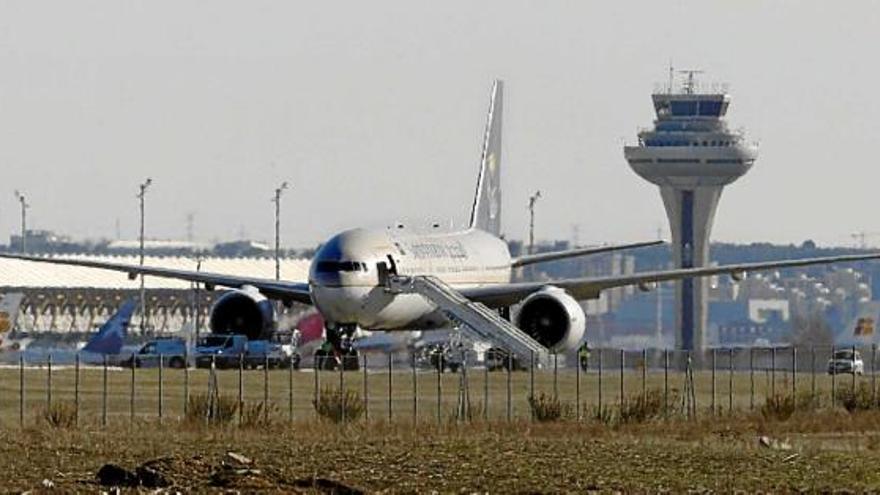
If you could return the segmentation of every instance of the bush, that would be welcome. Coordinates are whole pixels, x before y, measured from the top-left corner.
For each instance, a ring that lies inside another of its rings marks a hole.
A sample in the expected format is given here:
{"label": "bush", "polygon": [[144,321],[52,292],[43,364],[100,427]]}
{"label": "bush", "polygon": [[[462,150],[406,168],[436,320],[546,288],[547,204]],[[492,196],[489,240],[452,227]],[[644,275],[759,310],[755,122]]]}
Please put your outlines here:
{"label": "bush", "polygon": [[261,401],[259,402],[245,403],[240,412],[240,425],[245,428],[255,428],[270,426],[278,413],[278,408],[276,404],[272,403],[266,403]]}
{"label": "bush", "polygon": [[52,405],[41,412],[41,418],[47,425],[53,428],[67,429],[75,426],[77,421],[77,412],[75,403],[64,401],[58,401],[51,404]]}
{"label": "bush", "polygon": [[573,411],[571,405],[560,401],[557,397],[549,395],[542,392],[536,397],[531,395],[528,399],[533,418],[537,421],[542,422],[547,422],[558,421],[562,419],[570,419],[573,415]]}
{"label": "bush", "polygon": [[855,390],[846,387],[837,390],[835,395],[837,400],[847,411],[852,412],[872,409],[878,405],[872,399],[872,391],[865,383],[861,383]]}
{"label": "bush", "polygon": [[[664,411],[664,398],[663,391],[659,390],[650,390],[645,395],[639,394],[626,399],[620,404],[619,418],[621,423],[639,423],[658,418],[663,417]],[[670,403],[675,403],[674,398],[671,398]]]}
{"label": "bush", "polygon": [[788,420],[796,410],[797,406],[794,396],[787,394],[778,393],[767,397],[764,404],[761,408],[761,413],[764,418],[769,420],[772,419],[782,421]]}
{"label": "bush", "polygon": [[365,405],[358,392],[350,389],[343,390],[331,387],[324,387],[316,400],[313,400],[313,406],[320,417],[331,421],[335,423],[355,421],[360,418],[364,411]]}
{"label": "bush", "polygon": [[186,413],[185,418],[187,422],[194,423],[203,422],[212,425],[220,425],[227,424],[234,420],[238,409],[238,402],[235,400],[218,395],[198,394],[190,396]]}

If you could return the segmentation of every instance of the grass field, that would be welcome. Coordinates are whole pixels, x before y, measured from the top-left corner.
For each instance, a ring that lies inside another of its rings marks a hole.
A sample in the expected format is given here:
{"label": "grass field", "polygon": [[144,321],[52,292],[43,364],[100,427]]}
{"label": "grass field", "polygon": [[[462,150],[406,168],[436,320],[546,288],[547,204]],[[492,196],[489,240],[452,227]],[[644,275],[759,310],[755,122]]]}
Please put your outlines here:
{"label": "grass field", "polygon": [[[388,371],[371,369],[366,375],[358,371],[317,373],[318,391],[327,386],[351,389],[367,397],[367,419],[388,419],[390,406],[392,420],[429,421],[445,421],[456,408],[462,383],[460,375],[421,370],[414,375],[409,369],[392,372],[390,386]],[[821,400],[830,404],[832,387],[838,390],[861,386],[880,388],[872,376],[861,376],[800,373],[794,378],[790,372],[729,372],[718,370],[713,381],[711,372],[701,371],[694,374],[694,391],[698,410],[710,414],[714,403],[716,412],[747,411],[760,406],[768,394],[792,391],[795,386],[799,392],[815,391]],[[274,404],[278,419],[307,419],[316,417],[312,403],[316,389],[316,375],[310,370],[291,372],[287,370],[247,370],[242,373],[242,398],[244,402],[267,401]],[[599,405],[615,405],[621,399],[621,376],[619,371],[607,370],[600,376],[595,372],[577,374],[571,369],[560,369],[557,374],[550,370],[537,371],[534,376],[534,393],[551,395],[572,406],[578,402],[582,416]],[[107,421],[111,423],[131,422],[133,403],[135,419],[158,418],[160,413],[159,371],[155,369],[131,369],[109,368],[106,373],[106,401]],[[47,368],[24,368],[24,408],[21,401],[21,374],[18,368],[0,368],[0,425],[18,425],[23,411],[25,424],[33,421],[36,411],[44,409],[49,400],[50,377]],[[508,374],[504,372],[485,373],[481,368],[468,371],[467,390],[471,405],[492,420],[508,420]],[[161,413],[164,420],[183,416],[186,396],[207,392],[209,371],[205,370],[166,370],[162,372]],[[669,391],[669,409],[680,409],[685,382],[683,373],[627,370],[623,375],[623,397],[637,396],[644,390]],[[79,377],[79,400],[81,417],[104,418],[104,370],[92,367],[81,369]],[[510,373],[509,391],[510,415],[511,420],[530,418],[529,399],[533,377],[526,371]],[[74,368],[66,367],[51,372],[51,401],[75,401],[77,387]],[[221,395],[234,399],[239,397],[239,370],[219,370],[216,374]],[[132,403],[132,379],[134,383],[134,399]],[[364,390],[365,375],[368,387]]]}
{"label": "grass field", "polygon": [[[715,414],[712,410],[712,373],[698,372],[694,378],[698,411],[695,421],[678,415],[682,404],[671,402],[669,418],[655,417],[639,423],[599,422],[593,415],[599,400],[599,378],[596,372],[578,376],[572,370],[535,373],[535,389],[572,406],[579,397],[582,413],[557,422],[532,422],[528,400],[532,376],[527,372],[510,373],[511,421],[507,421],[507,374],[469,370],[468,392],[477,415],[472,422],[454,420],[461,375],[441,374],[438,410],[438,374],[429,371],[417,372],[415,390],[411,369],[391,373],[391,419],[389,423],[389,373],[371,369],[367,375],[369,415],[345,426],[318,419],[311,402],[315,392],[315,373],[253,370],[241,374],[244,403],[262,403],[265,394],[274,405],[268,424],[259,427],[215,426],[184,420],[184,390],[192,395],[208,391],[207,370],[164,370],[162,374],[162,417],[159,421],[159,370],[135,370],[134,418],[131,414],[131,370],[109,369],[106,374],[107,426],[103,426],[104,370],[91,368],[79,371],[80,426],[54,429],[42,419],[48,400],[49,375],[46,369],[25,369],[24,427],[20,426],[20,371],[0,368],[0,450],[5,490],[37,489],[44,479],[67,491],[96,491],[95,474],[104,463],[115,463],[130,469],[157,457],[173,486],[186,490],[261,490],[324,492],[337,484],[367,491],[466,491],[523,492],[613,490],[633,491],[734,490],[796,491],[801,490],[880,489],[880,409],[852,413],[831,405],[831,376],[815,374],[815,389],[823,400],[785,420],[759,412],[769,392],[791,393],[794,378],[788,373],[715,373]],[[65,368],[51,372],[51,402],[70,404],[74,401],[75,371]],[[674,397],[681,395],[684,374],[647,371],[643,389],[661,394],[666,382]],[[236,477],[223,470],[222,457],[230,449],[254,459],[257,473]],[[613,409],[620,399],[620,375],[610,372],[602,374],[602,404]],[[239,371],[227,370],[217,373],[221,396],[238,400]],[[641,396],[644,375],[638,370],[624,373],[624,395],[629,399]],[[341,385],[363,395],[363,372],[345,372]],[[340,386],[340,373],[324,371],[318,375],[319,388]],[[799,374],[794,384],[802,395],[813,389],[813,374]],[[854,381],[849,375],[834,377],[834,388],[850,390]],[[872,376],[856,377],[855,385],[871,391]],[[488,420],[483,419],[484,392],[488,391]],[[757,439],[766,434],[773,442],[762,447]],[[753,382],[755,410],[750,408]]]}

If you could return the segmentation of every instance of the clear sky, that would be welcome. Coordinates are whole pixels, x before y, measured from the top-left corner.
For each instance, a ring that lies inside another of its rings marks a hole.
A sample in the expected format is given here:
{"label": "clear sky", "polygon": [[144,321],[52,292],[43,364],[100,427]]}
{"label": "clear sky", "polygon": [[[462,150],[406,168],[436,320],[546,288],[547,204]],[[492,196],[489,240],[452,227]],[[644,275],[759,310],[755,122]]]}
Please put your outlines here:
{"label": "clear sky", "polygon": [[[762,146],[753,170],[723,193],[713,235],[716,240],[797,242],[811,237],[823,244],[852,244],[851,232],[880,230],[874,202],[880,157],[876,150],[880,113],[877,47],[880,40],[880,6],[875,2],[695,2],[353,1],[36,1],[0,2],[0,234],[18,228],[14,189],[23,189],[32,204],[31,225],[81,237],[114,237],[117,219],[124,238],[137,236],[137,184],[149,175],[156,182],[148,195],[148,237],[184,238],[187,213],[194,212],[196,239],[272,238],[272,190],[284,179],[294,184],[283,200],[284,245],[310,247],[338,230],[354,226],[380,227],[394,222],[464,224],[471,202],[491,79],[506,80],[504,139],[504,229],[511,238],[526,237],[528,194],[540,188],[536,237],[569,239],[578,224],[582,243],[654,239],[659,226],[669,235],[658,190],[629,171],[621,147],[652,121],[651,91],[666,78],[667,65],[706,70],[705,81],[729,83],[733,101],[728,119]],[[867,239],[880,246],[880,236]]]}

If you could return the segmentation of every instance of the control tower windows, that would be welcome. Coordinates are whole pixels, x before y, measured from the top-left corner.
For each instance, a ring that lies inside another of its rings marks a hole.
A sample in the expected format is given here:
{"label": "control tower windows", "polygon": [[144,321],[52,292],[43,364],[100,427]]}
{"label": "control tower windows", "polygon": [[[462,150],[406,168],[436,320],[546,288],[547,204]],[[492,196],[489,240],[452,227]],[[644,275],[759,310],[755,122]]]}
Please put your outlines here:
{"label": "control tower windows", "polygon": [[716,117],[720,116],[722,108],[722,101],[708,101],[704,100],[699,102],[699,116],[707,116]]}
{"label": "control tower windows", "polygon": [[697,114],[697,101],[689,100],[678,100],[674,101],[671,101],[671,114],[674,116],[693,116]]}

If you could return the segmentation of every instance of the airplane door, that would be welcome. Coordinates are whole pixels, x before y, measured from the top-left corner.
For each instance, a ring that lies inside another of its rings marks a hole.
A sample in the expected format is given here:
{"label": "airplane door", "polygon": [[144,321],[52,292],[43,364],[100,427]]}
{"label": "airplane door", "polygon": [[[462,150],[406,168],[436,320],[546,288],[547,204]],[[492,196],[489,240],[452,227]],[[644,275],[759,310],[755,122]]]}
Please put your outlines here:
{"label": "airplane door", "polygon": [[389,271],[392,274],[396,276],[398,275],[397,265],[392,255],[388,254],[387,257],[390,266]]}

